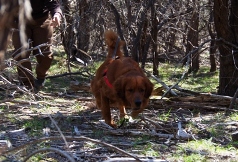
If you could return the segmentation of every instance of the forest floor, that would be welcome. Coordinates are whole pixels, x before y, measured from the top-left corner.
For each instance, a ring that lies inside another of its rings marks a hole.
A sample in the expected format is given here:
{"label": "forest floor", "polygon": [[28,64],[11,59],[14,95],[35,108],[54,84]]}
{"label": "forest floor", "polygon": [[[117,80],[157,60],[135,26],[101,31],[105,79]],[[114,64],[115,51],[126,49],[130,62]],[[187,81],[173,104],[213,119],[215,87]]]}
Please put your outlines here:
{"label": "forest floor", "polygon": [[[100,110],[96,108],[95,99],[89,90],[89,82],[84,80],[76,84],[72,80],[68,75],[65,76],[48,78],[44,89],[37,94],[27,93],[21,93],[15,89],[4,90],[0,91],[1,98],[0,103],[0,155],[0,161],[24,161],[29,158],[29,161],[85,161],[91,162],[98,161],[135,161],[135,159],[143,161],[238,161],[238,156],[237,143],[232,137],[232,133],[237,132],[238,120],[238,114],[236,109],[233,109],[229,115],[225,115],[225,112],[229,106],[232,98],[227,97],[215,96],[211,94],[192,94],[174,97],[168,96],[161,98],[164,90],[159,88],[155,90],[148,106],[140,116],[136,119],[129,118],[122,121],[118,118],[119,114],[118,109],[112,108],[112,115],[118,126],[118,129],[113,129],[105,124],[101,116]],[[6,83],[1,82],[2,86]]]}

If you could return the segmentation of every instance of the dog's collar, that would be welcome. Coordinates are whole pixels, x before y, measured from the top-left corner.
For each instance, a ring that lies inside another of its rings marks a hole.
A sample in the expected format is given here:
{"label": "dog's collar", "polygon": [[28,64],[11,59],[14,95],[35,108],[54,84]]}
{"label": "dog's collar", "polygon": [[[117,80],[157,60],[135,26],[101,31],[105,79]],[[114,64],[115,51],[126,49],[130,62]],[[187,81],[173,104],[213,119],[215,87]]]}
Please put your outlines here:
{"label": "dog's collar", "polygon": [[105,69],[103,75],[104,80],[106,84],[109,88],[113,88],[113,86],[108,79],[107,74],[107,70],[109,69]]}
{"label": "dog's collar", "polygon": [[[106,84],[109,88],[113,88],[113,86],[108,79],[107,74],[108,69],[107,68],[104,70],[103,77]],[[121,57],[117,56],[116,56],[115,60],[119,59]],[[113,59],[113,61],[114,61],[114,60]]]}

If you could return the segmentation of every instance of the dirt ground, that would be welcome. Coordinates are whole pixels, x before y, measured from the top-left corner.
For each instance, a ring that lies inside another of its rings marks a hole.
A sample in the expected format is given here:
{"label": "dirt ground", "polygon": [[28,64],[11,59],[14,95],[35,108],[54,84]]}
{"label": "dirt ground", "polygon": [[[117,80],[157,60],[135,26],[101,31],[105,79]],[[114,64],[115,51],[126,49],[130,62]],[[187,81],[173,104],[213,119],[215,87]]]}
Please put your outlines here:
{"label": "dirt ground", "polygon": [[216,145],[223,147],[229,145],[232,141],[230,134],[237,130],[238,121],[227,121],[223,113],[228,104],[220,104],[216,101],[211,99],[207,100],[203,99],[204,102],[198,102],[201,97],[165,98],[161,99],[161,96],[153,96],[147,109],[136,119],[127,118],[121,122],[118,117],[118,110],[112,107],[112,115],[119,126],[117,129],[113,129],[106,125],[102,119],[100,111],[96,107],[94,98],[86,87],[76,92],[69,91],[53,93],[48,93],[41,91],[35,96],[28,94],[23,95],[16,93],[14,97],[9,97],[2,100],[0,104],[0,140],[9,142],[12,147],[8,148],[1,145],[2,151],[1,161],[23,161],[31,157],[30,161],[72,161],[72,159],[76,161],[134,161],[135,159],[143,161],[184,161],[182,157],[194,154],[204,157],[205,161],[236,161],[238,158],[235,151],[218,154],[199,149],[195,150],[188,148],[178,149],[184,144],[190,141],[203,140],[211,140]]}

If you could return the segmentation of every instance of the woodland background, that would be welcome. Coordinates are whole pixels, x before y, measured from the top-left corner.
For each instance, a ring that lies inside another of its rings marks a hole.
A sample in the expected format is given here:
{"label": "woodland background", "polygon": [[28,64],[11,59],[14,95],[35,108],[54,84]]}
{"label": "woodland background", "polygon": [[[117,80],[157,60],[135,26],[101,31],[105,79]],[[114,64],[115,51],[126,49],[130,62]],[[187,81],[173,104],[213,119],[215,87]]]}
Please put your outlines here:
{"label": "woodland background", "polygon": [[[124,48],[125,56],[130,56],[137,61],[141,63],[143,69],[145,65],[145,61],[153,61],[153,74],[159,76],[158,66],[160,61],[175,61],[189,67],[188,73],[199,71],[199,56],[203,53],[209,53],[210,57],[210,71],[213,72],[217,70],[217,65],[219,65],[219,79],[218,94],[223,95],[233,96],[238,88],[237,75],[237,60],[236,56],[237,46],[237,1],[233,0],[194,0],[176,1],[164,0],[158,1],[154,0],[136,1],[131,1],[127,0],[123,1],[97,1],[83,0],[77,1],[61,0],[62,8],[65,17],[60,29],[60,33],[65,51],[70,59],[76,52],[81,57],[85,56],[82,51],[91,54],[96,53],[100,53],[100,49],[104,51],[103,38],[104,31],[108,29],[113,29],[119,34],[120,38],[126,42],[126,46]],[[9,8],[9,13],[6,21],[7,14],[2,13],[2,31],[6,31],[1,36],[1,52],[7,49],[7,39],[9,35],[12,19],[16,15],[17,7],[13,11],[14,3]],[[21,22],[20,28],[24,30],[24,21],[30,18],[28,10],[21,9],[25,7],[27,3],[23,3],[21,7],[19,17]],[[8,2],[2,0],[3,4]],[[4,52],[0,55],[4,56]],[[22,39],[24,40],[24,33]]]}
{"label": "woodland background", "polygon": [[126,56],[130,56],[137,61],[141,63],[142,69],[145,65],[145,62],[149,60],[153,62],[153,74],[159,76],[158,66],[160,61],[176,62],[188,67],[187,73],[195,72],[196,73],[199,69],[200,56],[203,52],[210,55],[210,71],[215,72],[218,66],[220,74],[219,79],[218,94],[223,95],[233,96],[238,88],[237,75],[237,27],[237,12],[238,2],[234,0],[189,0],[181,1],[159,0],[131,1],[127,0],[123,1],[92,1],[88,0],[76,1],[72,1],[62,0],[62,3],[67,25],[63,28],[67,34],[63,34],[63,44],[68,54],[72,53],[70,50],[74,43],[77,48],[90,53],[92,51],[99,53],[97,50],[104,50],[102,43],[104,30],[113,29],[119,34],[120,38],[126,42],[124,50]]}
{"label": "woodland background", "polygon": [[[64,16],[61,26],[55,31],[54,44],[56,55],[56,60],[52,66],[56,72],[47,77],[45,89],[37,94],[32,94],[16,84],[14,69],[19,64],[11,59],[11,23],[16,15],[19,19],[22,36],[23,53],[27,46],[27,41],[24,36],[24,25],[30,18],[29,0],[0,0],[0,87],[0,161],[23,161],[29,158],[33,161],[47,160],[54,158],[58,161],[109,161],[118,160],[125,161],[125,157],[132,157],[128,161],[146,159],[156,159],[162,161],[238,161],[237,140],[237,127],[238,123],[237,104],[238,72],[237,66],[238,6],[238,2],[234,0],[120,0],[60,0]],[[149,105],[140,118],[133,121],[127,121],[121,125],[116,109],[112,109],[113,116],[121,127],[115,130],[105,126],[101,120],[101,115],[95,104],[95,100],[90,93],[88,84],[95,71],[97,64],[105,58],[106,52],[106,47],[104,43],[104,32],[109,29],[116,31],[121,39],[127,43],[124,48],[125,56],[130,56],[140,64],[155,83],[157,88],[161,83],[163,88],[155,89]],[[210,66],[210,75],[204,75],[204,85],[207,87],[205,77],[219,73],[217,92],[203,93],[187,90],[178,86],[179,81],[198,73],[202,70],[200,65]],[[159,79],[164,72],[159,70],[163,63],[184,67],[180,80],[173,85],[167,85]],[[184,95],[174,97],[174,89]],[[80,85],[77,80],[88,83]],[[74,61],[79,62],[77,66]],[[67,72],[62,74],[62,70]]]}

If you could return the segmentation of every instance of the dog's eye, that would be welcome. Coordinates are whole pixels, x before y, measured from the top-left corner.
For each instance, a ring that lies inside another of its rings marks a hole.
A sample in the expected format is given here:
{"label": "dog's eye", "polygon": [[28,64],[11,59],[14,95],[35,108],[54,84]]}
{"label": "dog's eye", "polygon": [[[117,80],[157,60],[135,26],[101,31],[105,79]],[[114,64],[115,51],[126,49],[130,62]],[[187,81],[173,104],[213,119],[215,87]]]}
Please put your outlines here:
{"label": "dog's eye", "polygon": [[127,91],[132,93],[133,92],[135,91],[132,89],[128,89]]}
{"label": "dog's eye", "polygon": [[139,92],[143,93],[145,90],[143,89],[139,89]]}

